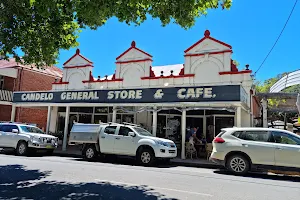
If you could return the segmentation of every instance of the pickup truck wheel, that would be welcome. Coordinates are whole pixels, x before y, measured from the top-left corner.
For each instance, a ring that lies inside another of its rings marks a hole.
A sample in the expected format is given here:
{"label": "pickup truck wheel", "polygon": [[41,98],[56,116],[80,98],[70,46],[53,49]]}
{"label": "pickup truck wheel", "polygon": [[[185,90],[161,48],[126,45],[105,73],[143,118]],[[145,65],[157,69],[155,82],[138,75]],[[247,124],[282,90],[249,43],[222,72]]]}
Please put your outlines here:
{"label": "pickup truck wheel", "polygon": [[25,156],[27,154],[28,150],[28,146],[26,142],[24,141],[22,141],[18,143],[16,150],[16,154],[19,156]]}
{"label": "pickup truck wheel", "polygon": [[146,166],[150,166],[153,165],[154,161],[155,161],[155,157],[153,152],[149,149],[142,149],[139,154],[138,158],[141,164]]}
{"label": "pickup truck wheel", "polygon": [[88,160],[92,160],[96,158],[97,154],[97,152],[95,148],[96,147],[90,146],[86,146],[88,147],[84,148],[83,152],[84,158]]}

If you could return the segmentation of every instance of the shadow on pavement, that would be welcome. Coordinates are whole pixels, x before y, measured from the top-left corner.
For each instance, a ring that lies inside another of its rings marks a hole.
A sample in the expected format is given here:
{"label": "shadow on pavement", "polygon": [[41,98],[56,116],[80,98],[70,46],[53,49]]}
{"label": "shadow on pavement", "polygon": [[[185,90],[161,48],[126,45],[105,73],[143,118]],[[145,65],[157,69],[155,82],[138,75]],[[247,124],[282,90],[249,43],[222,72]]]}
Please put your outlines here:
{"label": "shadow on pavement", "polygon": [[[300,177],[298,176],[297,176],[279,175],[263,173],[249,173],[249,174],[242,176],[245,177],[250,178],[263,179],[270,180],[283,181],[296,182],[300,182]],[[217,170],[213,172],[217,174],[227,175],[234,176],[236,176],[225,170]]]}
{"label": "shadow on pavement", "polygon": [[150,200],[158,199],[169,200],[177,200],[172,198],[167,198],[163,195],[156,192],[152,189],[144,185],[138,186],[130,186],[118,184],[113,184],[108,182],[88,183],[74,183],[50,181],[41,180],[51,175],[51,172],[42,172],[38,170],[29,170],[21,165],[7,165],[5,166],[0,166],[0,199],[43,199],[47,200],[62,199],[90,199],[113,200],[123,200],[128,199],[137,200],[141,200],[145,199]]}

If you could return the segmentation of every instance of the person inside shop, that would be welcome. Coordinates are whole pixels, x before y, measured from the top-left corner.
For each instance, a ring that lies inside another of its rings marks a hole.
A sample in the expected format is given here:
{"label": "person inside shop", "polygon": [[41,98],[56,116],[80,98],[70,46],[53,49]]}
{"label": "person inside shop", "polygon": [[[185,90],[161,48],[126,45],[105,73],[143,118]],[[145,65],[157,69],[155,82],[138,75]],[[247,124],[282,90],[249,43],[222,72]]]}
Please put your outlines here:
{"label": "person inside shop", "polygon": [[194,145],[196,141],[197,142],[201,143],[201,140],[197,137],[196,132],[197,134],[197,129],[198,128],[194,127],[192,128],[191,128],[187,135],[185,136],[187,136],[186,139],[187,142],[193,141]]}

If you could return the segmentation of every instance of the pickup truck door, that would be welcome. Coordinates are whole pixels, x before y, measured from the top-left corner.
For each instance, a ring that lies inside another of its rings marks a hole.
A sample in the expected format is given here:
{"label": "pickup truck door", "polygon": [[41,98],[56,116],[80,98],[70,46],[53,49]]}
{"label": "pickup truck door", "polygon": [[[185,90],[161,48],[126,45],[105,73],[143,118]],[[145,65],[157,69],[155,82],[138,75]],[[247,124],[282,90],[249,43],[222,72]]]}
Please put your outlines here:
{"label": "pickup truck door", "polygon": [[103,153],[113,154],[114,152],[114,147],[117,130],[117,126],[106,126],[106,127],[101,129],[100,136],[100,151]]}
{"label": "pickup truck door", "polygon": [[136,137],[132,137],[127,134],[130,132],[134,132],[131,128],[124,126],[120,126],[118,130],[118,133],[116,137],[115,138],[114,151],[116,154],[125,155],[135,155],[136,153],[136,147],[135,140],[136,142]]}

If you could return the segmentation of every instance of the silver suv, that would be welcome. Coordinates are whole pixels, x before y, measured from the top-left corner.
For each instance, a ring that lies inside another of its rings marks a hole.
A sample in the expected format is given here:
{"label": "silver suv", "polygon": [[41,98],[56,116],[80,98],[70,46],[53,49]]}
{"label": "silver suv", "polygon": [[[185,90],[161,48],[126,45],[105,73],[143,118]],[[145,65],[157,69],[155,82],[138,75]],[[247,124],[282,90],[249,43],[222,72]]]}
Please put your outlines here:
{"label": "silver suv", "polygon": [[17,155],[23,156],[28,154],[30,150],[35,150],[39,149],[46,150],[48,154],[52,154],[55,148],[57,148],[58,138],[44,133],[42,130],[35,126],[23,124],[13,123],[0,123],[0,148],[6,149],[7,148],[14,149]]}
{"label": "silver suv", "polygon": [[241,175],[245,174],[249,171],[262,170],[297,171],[298,173],[300,169],[300,136],[288,131],[270,128],[224,128],[213,141],[213,151],[210,158],[213,162],[219,163],[235,174]]}

